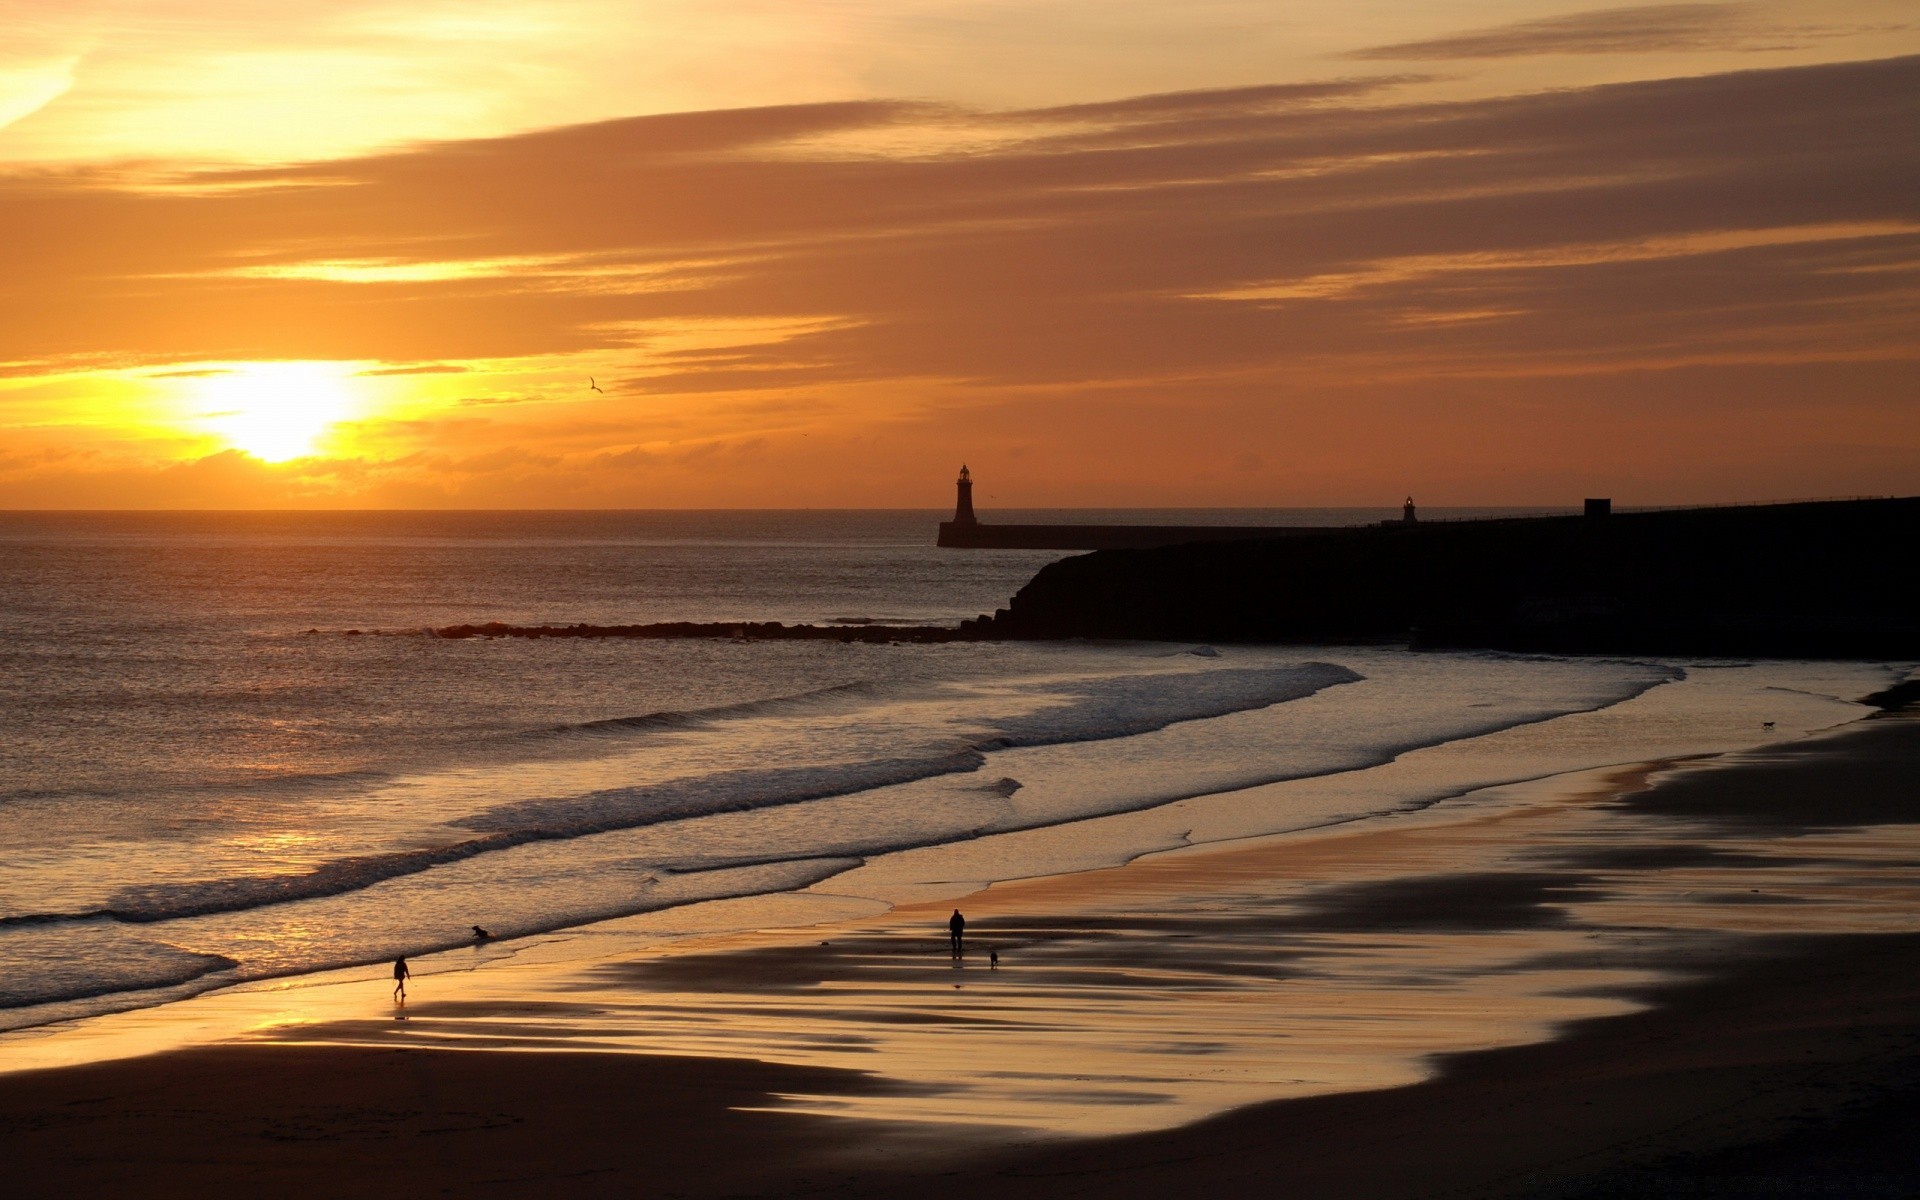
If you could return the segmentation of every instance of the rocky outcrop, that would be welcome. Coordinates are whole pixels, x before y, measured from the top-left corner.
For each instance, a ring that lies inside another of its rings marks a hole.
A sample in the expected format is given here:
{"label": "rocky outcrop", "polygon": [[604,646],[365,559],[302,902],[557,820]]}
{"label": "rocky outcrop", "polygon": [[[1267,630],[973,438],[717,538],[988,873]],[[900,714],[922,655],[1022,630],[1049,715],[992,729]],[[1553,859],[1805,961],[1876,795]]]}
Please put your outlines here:
{"label": "rocky outcrop", "polygon": [[746,640],[828,640],[871,643],[903,642],[944,642],[979,636],[949,628],[924,626],[892,626],[873,624],[817,626],[804,624],[788,625],[776,622],[707,623],[675,622],[630,625],[602,625],[584,624],[527,626],[493,622],[442,627],[432,631],[435,636],[452,639],[491,638],[604,638],[671,639],[704,638]]}

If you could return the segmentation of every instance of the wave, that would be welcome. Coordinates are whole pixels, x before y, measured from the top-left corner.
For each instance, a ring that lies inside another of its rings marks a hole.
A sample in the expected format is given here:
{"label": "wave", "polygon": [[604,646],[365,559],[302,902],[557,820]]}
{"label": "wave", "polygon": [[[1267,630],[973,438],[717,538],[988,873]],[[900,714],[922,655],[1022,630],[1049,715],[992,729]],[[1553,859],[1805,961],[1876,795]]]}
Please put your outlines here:
{"label": "wave", "polygon": [[[1363,678],[1347,668],[1320,662],[1277,668],[1247,668],[1032,684],[1027,689],[1059,701],[1032,712],[991,719],[966,744],[936,753],[860,762],[726,770],[643,785],[509,803],[450,823],[479,835],[432,847],[340,858],[303,873],[148,885],[121,889],[100,909],[86,912],[27,914],[0,918],[0,928],[101,919],[140,925],[357,892],[375,884],[534,842],[570,839],[723,813],[768,809],[978,771],[994,749],[1110,740],[1280,703]],[[1429,737],[1383,743],[1307,774],[1334,773],[1377,765],[1417,747],[1621,702],[1676,677],[1679,671],[1648,667],[1638,679],[1624,680],[1580,703],[1437,731]],[[1300,770],[1279,769],[1208,781],[1201,789],[1113,799],[1101,812],[1132,811],[1205,794],[1299,777]],[[911,834],[903,841],[888,837],[794,847],[796,853],[709,863],[720,868],[832,855],[866,855],[908,848],[920,841]],[[1081,820],[1097,813],[1077,813],[980,826],[969,833],[947,830],[941,840]],[[793,706],[809,696],[872,693],[865,684],[711,710],[740,712]],[[1021,789],[1017,780],[984,781],[978,790],[1007,797]],[[691,859],[657,864],[674,873],[702,869]]]}
{"label": "wave", "polygon": [[[906,690],[907,684],[857,681],[772,697],[685,710],[662,710],[649,713],[551,725],[496,734],[470,746],[485,755],[525,745],[616,740],[652,732],[682,732],[707,728],[722,722],[764,716],[803,715],[819,711],[836,701],[871,701],[885,699]],[[231,778],[158,781],[155,789],[184,796],[318,793],[379,785],[394,779],[395,769],[345,767],[335,770],[263,775],[260,771],[234,771]],[[121,799],[125,792],[118,788],[45,788],[0,792],[0,807],[17,802]],[[48,919],[71,919],[77,914],[52,914]],[[0,927],[11,918],[0,917]]]}
{"label": "wave", "polygon": [[[361,767],[344,767],[332,771],[310,769],[280,773],[261,768],[236,767],[223,769],[202,767],[190,778],[184,769],[156,770],[141,778],[145,796],[190,799],[205,797],[237,797],[266,794],[296,797],[304,794],[334,792],[354,787],[373,787],[392,779],[391,771]],[[41,803],[124,802],[129,790],[121,783],[106,785],[32,788],[0,792],[0,807]]]}
{"label": "wave", "polygon": [[[979,770],[992,749],[1112,739],[1280,703],[1363,678],[1347,668],[1321,662],[1288,666],[1142,675],[1031,685],[1033,693],[1061,699],[1033,712],[988,720],[976,740],[931,754],[859,762],[719,771],[646,785],[510,803],[449,823],[481,835],[433,847],[340,858],[302,873],[146,885],[121,889],[98,911],[9,918],[17,922],[107,918],[136,925],[236,911],[357,891],[378,883],[537,841],[567,839],[708,815],[796,804]],[[722,707],[708,712],[779,711],[824,696],[872,694],[875,684],[854,684],[768,701]]]}
{"label": "wave", "polygon": [[889,689],[884,685],[869,681],[855,681],[779,696],[686,710],[662,710],[650,713],[552,725],[513,736],[531,740],[582,737],[602,737],[657,730],[681,730],[702,728],[717,722],[772,715],[789,715],[814,710],[821,702],[839,699],[878,699]]}
{"label": "wave", "polygon": [[462,841],[435,848],[392,852],[338,859],[301,874],[259,876],[134,887],[116,892],[98,915],[125,922],[141,924],[248,909],[359,890],[379,882],[417,873],[536,839],[532,836],[497,835]]}
{"label": "wave", "polygon": [[70,928],[17,931],[0,944],[0,1009],[86,999],[115,993],[177,986],[240,966],[236,961],[223,956],[190,951],[164,943],[106,930]]}
{"label": "wave", "polygon": [[1206,719],[1298,699],[1333,685],[1359,681],[1358,673],[1332,664],[1310,663],[1293,666],[1130,676],[1037,685],[1064,700],[1029,713],[988,719],[981,735],[946,753],[855,763],[732,770],[627,788],[607,789],[575,796],[518,801],[455,821],[460,827],[508,835],[577,836],[683,818],[802,802],[979,770],[987,752],[1005,748],[1107,740],[1151,732],[1179,722]]}
{"label": "wave", "polygon": [[[981,770],[990,751],[1005,747],[1092,742],[1280,703],[1363,677],[1343,667],[1310,663],[1280,668],[1254,668],[1031,682],[1001,688],[1038,708],[977,722],[961,746],[876,761],[723,771],[649,785],[503,805],[456,823],[477,835],[436,847],[339,859],[302,874],[123,888],[100,912],[0,917],[8,936],[0,940],[0,1009],[155,989],[202,986],[379,961],[395,950],[417,953],[446,947],[411,938],[403,945],[355,945],[346,955],[249,969],[224,958],[144,942],[122,962],[57,974],[37,970],[48,955],[29,950],[19,970],[7,969],[15,950],[56,932],[31,926],[99,921],[88,936],[171,920],[357,892],[381,882],[532,842],[580,837],[713,813],[767,808]],[[1492,721],[1469,720],[1413,738],[1357,747],[1339,763],[1288,770],[1276,762],[1236,780],[1188,781],[1197,790],[1106,797],[1100,813],[1010,813],[936,831],[918,822],[836,838],[825,828],[789,847],[634,860],[647,871],[647,886],[521,916],[520,927],[488,922],[517,936],[722,896],[788,890],[792,877],[815,883],[886,852],[1080,820],[1307,774],[1331,774],[1387,761],[1408,749],[1621,702],[1678,676],[1677,670],[1642,663],[1640,672],[1535,712],[1509,712]],[[981,779],[959,789],[1010,798],[1023,788],[1014,778]],[[824,689],[806,696],[876,693],[862,686]],[[811,703],[804,695],[771,702],[782,707]],[[764,709],[757,704],[712,710]],[[725,879],[742,870],[751,878]]]}
{"label": "wave", "polygon": [[[1010,821],[990,820],[965,830],[947,830],[938,840],[945,843],[1075,824],[1092,818],[1144,811],[1187,800],[1309,778],[1326,777],[1383,766],[1408,753],[1467,738],[1609,708],[1685,677],[1683,669],[1636,662],[1642,673],[1568,703],[1435,730],[1427,735],[1389,740],[1357,748],[1343,758],[1305,769],[1279,766],[1211,779],[1191,787],[1141,793],[1127,798],[1108,796],[1097,812],[1076,811],[1051,815],[1025,814]],[[664,876],[825,861],[832,857],[856,865],[882,855],[914,849],[929,844],[925,835],[915,831],[899,835],[879,833],[842,840],[819,840],[788,854],[648,858],[648,865]],[[1011,798],[1025,786],[1015,779],[1004,777],[978,786],[980,792]],[[1457,793],[1445,790],[1403,801],[1395,811],[1418,811]],[[1341,824],[1380,815],[1372,811],[1316,821],[1304,828]],[[1500,782],[1518,782],[1526,776]]]}
{"label": "wave", "polygon": [[[469,940],[411,941],[265,966],[243,964],[222,956],[184,950],[165,943],[137,940],[122,931],[110,945],[97,941],[28,945],[15,938],[0,943],[0,1033],[86,1016],[144,1007],[232,984],[386,963],[398,954],[421,955],[472,944]],[[717,892],[690,894],[672,887],[674,873],[664,872],[669,885],[647,900],[563,911],[542,920],[509,926],[495,923],[498,937],[527,937],[637,913],[663,910],[704,899],[774,894],[804,888],[860,865],[860,860],[830,856],[773,858],[763,862],[712,863],[679,874],[680,879],[699,880],[712,875],[744,875]]]}
{"label": "wave", "polygon": [[1339,684],[1361,682],[1363,676],[1345,667],[1330,663],[1311,662],[1281,667],[1216,669],[1164,675],[1121,676],[1049,685],[1047,691],[1060,691],[1075,702],[994,720],[998,735],[978,745],[981,750],[1115,739],[1153,732],[1181,722],[1219,717],[1298,699]]}
{"label": "wave", "polygon": [[979,750],[971,747],[948,754],[844,764],[722,771],[631,788],[610,789],[571,797],[516,802],[452,822],[457,826],[509,837],[573,837],[687,818],[806,802],[980,769],[987,760]]}
{"label": "wave", "polygon": [[358,891],[375,884],[537,841],[559,840],[697,816],[804,802],[979,768],[986,760],[979,752],[967,751],[936,758],[892,760],[843,766],[725,772],[632,790],[633,803],[615,808],[606,804],[606,793],[508,806],[454,823],[484,835],[436,847],[336,859],[303,873],[149,885],[118,890],[103,909],[83,913],[31,914],[3,919],[11,925],[106,918],[136,925],[243,910]]}

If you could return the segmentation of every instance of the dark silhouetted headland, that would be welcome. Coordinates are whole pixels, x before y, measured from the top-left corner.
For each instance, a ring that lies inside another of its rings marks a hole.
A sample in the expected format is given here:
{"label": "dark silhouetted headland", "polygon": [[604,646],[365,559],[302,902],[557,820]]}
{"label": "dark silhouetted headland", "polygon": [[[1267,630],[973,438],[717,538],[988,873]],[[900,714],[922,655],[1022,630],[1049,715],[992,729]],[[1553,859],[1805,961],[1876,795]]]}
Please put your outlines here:
{"label": "dark silhouetted headland", "polygon": [[985,637],[1046,638],[1080,637],[1223,642],[1407,642],[1422,647],[1477,647],[1546,651],[1849,657],[1920,656],[1920,608],[1915,602],[1909,556],[1920,541],[1920,497],[1610,514],[1598,503],[1584,516],[1396,524],[1240,542],[1106,550],[1049,564],[997,614],[967,623],[966,631]]}

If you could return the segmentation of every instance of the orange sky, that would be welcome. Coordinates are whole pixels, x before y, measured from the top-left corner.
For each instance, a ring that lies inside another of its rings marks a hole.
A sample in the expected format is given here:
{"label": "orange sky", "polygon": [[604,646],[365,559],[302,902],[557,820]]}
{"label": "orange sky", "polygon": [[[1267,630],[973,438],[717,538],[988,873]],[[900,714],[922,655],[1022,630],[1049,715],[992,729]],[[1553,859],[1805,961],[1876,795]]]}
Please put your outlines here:
{"label": "orange sky", "polygon": [[562,0],[542,4],[352,0],[295,8],[247,0],[0,1],[0,507],[557,506],[942,506],[963,458],[993,505],[1242,505],[1560,503],[1605,494],[1626,504],[1920,491],[1920,22],[1909,2],[1717,3],[1591,8],[1526,0],[1019,0]]}

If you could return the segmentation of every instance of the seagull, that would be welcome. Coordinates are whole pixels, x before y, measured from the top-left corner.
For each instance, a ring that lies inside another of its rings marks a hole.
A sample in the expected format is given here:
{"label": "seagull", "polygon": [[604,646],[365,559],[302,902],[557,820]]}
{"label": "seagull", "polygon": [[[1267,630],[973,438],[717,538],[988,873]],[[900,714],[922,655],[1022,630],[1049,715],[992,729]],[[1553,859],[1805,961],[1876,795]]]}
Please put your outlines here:
{"label": "seagull", "polygon": [[597,383],[594,378],[590,376],[590,389],[605,395],[604,391],[597,386]]}

